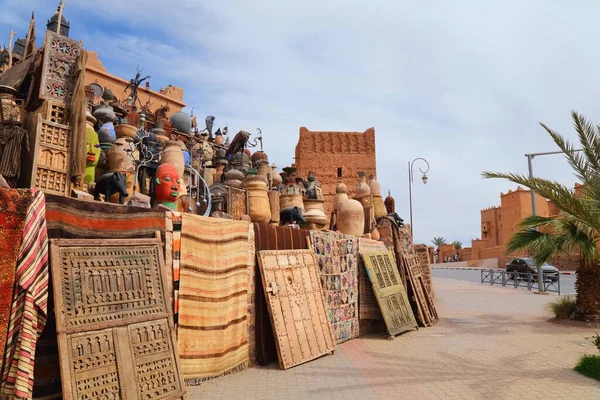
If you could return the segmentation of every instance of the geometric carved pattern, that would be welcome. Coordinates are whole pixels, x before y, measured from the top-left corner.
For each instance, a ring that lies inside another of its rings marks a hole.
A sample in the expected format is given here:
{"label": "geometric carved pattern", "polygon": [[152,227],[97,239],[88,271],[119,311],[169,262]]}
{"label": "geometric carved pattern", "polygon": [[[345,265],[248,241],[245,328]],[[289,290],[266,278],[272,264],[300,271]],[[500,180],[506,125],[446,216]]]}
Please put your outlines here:
{"label": "geometric carved pattern", "polygon": [[389,334],[393,336],[406,331],[416,328],[417,324],[401,279],[397,268],[390,252],[385,251],[361,253],[366,270],[373,287],[374,293],[380,307]]}
{"label": "geometric carved pattern", "polygon": [[247,197],[247,192],[245,189],[235,188],[227,185],[227,213],[231,215],[233,220],[240,220],[242,216],[248,214],[247,207],[248,198]]}
{"label": "geometric carved pattern", "polygon": [[160,240],[154,239],[122,240],[103,240],[99,246],[97,240],[76,240],[59,239],[51,241],[51,267],[54,287],[55,311],[64,398],[99,399],[178,399],[184,397],[184,385],[178,358],[170,308],[166,303],[166,286],[163,274],[163,261]]}
{"label": "geometric carved pattern", "polygon": [[46,39],[42,72],[42,79],[40,87],[40,98],[48,100],[53,99],[66,104],[71,104],[75,82],[76,63],[81,50],[81,43],[58,34],[49,31]]}
{"label": "geometric carved pattern", "polygon": [[335,350],[335,343],[325,307],[314,252],[309,250],[283,250],[279,251],[258,251],[258,257],[262,280],[277,347],[280,368],[285,369],[308,361]]}
{"label": "geometric carved pattern", "polygon": [[71,128],[67,126],[52,122],[44,119],[39,114],[37,124],[37,138],[34,159],[33,180],[34,186],[48,193],[63,195],[68,195],[70,187],[69,176],[69,169],[71,142]]}
{"label": "geometric carved pattern", "polygon": [[431,326],[437,322],[439,318],[435,306],[434,301],[424,281],[421,269],[419,256],[416,254],[404,254],[403,259],[408,279],[408,283],[412,289],[415,303],[416,303],[419,319],[424,326]]}
{"label": "geometric carved pattern", "polygon": [[49,99],[46,103],[47,108],[46,113],[46,119],[52,122],[63,125],[70,125],[69,113],[66,105],[50,100]]}

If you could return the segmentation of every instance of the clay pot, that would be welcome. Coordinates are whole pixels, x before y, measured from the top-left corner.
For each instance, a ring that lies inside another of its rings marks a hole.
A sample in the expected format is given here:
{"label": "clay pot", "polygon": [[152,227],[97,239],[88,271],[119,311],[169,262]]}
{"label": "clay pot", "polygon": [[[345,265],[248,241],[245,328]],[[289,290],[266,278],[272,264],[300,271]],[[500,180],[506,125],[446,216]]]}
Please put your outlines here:
{"label": "clay pot", "polygon": [[106,154],[109,172],[113,172],[132,173],[135,171],[135,166],[131,158],[129,153],[125,150],[129,148],[129,142],[126,141],[126,138],[118,138],[112,145]]}
{"label": "clay pot", "polygon": [[371,239],[374,240],[380,240],[380,235],[378,229],[379,228],[374,228],[374,229],[371,233]]}
{"label": "clay pot", "polygon": [[114,126],[112,122],[107,122],[102,125],[98,131],[98,136],[100,144],[101,143],[114,143],[117,137],[116,136],[115,130]]}
{"label": "clay pot", "polygon": [[257,223],[269,223],[272,217],[270,202],[267,192],[267,184],[264,180],[257,178],[253,178],[244,182],[248,194],[249,214],[251,221]]}
{"label": "clay pot", "polygon": [[172,125],[172,128],[176,130],[181,133],[190,133],[192,126],[192,119],[189,114],[182,112],[176,112],[171,116],[170,121]]}
{"label": "clay pot", "polygon": [[253,154],[252,153],[251,159],[252,163],[256,164],[259,162],[267,162],[268,164],[268,158],[266,154],[262,151],[258,151]]}
{"label": "clay pot", "polygon": [[304,199],[303,201],[305,209],[307,213],[310,211],[315,210],[319,212],[325,216],[324,209],[324,200],[312,199]]}
{"label": "clay pot", "polygon": [[271,165],[271,178],[272,182],[271,184],[273,188],[275,188],[279,187],[282,183],[283,182],[282,178],[278,172],[277,173],[277,168],[276,164],[272,164],[274,165]]}
{"label": "clay pot", "polygon": [[120,124],[116,126],[115,127],[116,138],[128,138],[135,139],[137,136],[137,131],[138,131],[136,127],[128,124]]}
{"label": "clay pot", "polygon": [[226,180],[225,184],[229,186],[237,187],[241,187],[244,176],[243,172],[237,169],[231,169],[225,173]]}
{"label": "clay pot", "polygon": [[313,229],[320,230],[324,229],[328,222],[328,219],[324,211],[324,200],[312,199],[304,199],[304,204],[306,211],[303,215],[306,220],[309,224],[308,229]]}
{"label": "clay pot", "polygon": [[[102,123],[104,123],[110,121],[114,121],[114,119],[116,119],[116,115],[114,113],[113,107],[103,104],[101,104],[97,106],[96,107],[92,114],[94,118],[95,118]],[[113,114],[115,118],[113,118]]]}
{"label": "clay pot", "polygon": [[284,194],[282,193],[280,197],[280,209],[297,206],[298,207],[304,212],[305,210],[302,195],[298,194]]}
{"label": "clay pot", "polygon": [[266,163],[260,163],[257,174],[258,177],[264,180],[268,183],[268,176],[271,170],[270,166]]}
{"label": "clay pot", "polygon": [[381,195],[372,195],[373,199],[374,215],[376,219],[382,218],[383,217],[387,215],[387,211],[385,206]]}
{"label": "clay pot", "polygon": [[336,195],[334,196],[333,205],[333,210],[334,212],[338,210],[341,203],[346,202],[349,198],[347,192],[347,188],[345,184],[341,183],[337,185],[336,190]]}
{"label": "clay pot", "polygon": [[280,219],[280,193],[276,191],[268,191],[268,195],[269,199],[271,215],[270,223],[275,225],[279,225]]}
{"label": "clay pot", "polygon": [[179,141],[174,141],[168,140],[161,156],[161,163],[170,163],[175,167],[180,178],[184,177],[185,163],[184,157]]}
{"label": "clay pot", "polygon": [[380,196],[381,198],[381,188],[380,184],[376,178],[376,177],[372,175],[369,180],[368,184],[370,188],[370,193],[374,196]]}
{"label": "clay pot", "polygon": [[371,189],[367,183],[366,180],[366,176],[365,172],[362,171],[358,173],[359,179],[359,181],[356,187],[355,192],[355,198],[360,198],[365,197],[371,194]]}
{"label": "clay pot", "polygon": [[337,229],[342,233],[358,237],[362,237],[364,233],[364,210],[362,204],[356,200],[350,199],[340,204],[337,213]]}

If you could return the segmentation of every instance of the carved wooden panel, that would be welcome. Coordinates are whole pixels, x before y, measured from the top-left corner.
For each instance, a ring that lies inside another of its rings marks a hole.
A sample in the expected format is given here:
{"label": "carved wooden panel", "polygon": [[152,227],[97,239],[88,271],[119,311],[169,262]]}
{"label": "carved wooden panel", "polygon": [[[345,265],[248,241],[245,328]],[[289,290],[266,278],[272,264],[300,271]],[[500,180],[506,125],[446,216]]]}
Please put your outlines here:
{"label": "carved wooden panel", "polygon": [[34,165],[32,177],[32,186],[40,189],[48,193],[63,195],[69,195],[70,191],[70,181],[69,183],[70,170],[71,128],[67,126],[45,120],[40,116],[38,116],[36,145],[34,152]]}
{"label": "carved wooden panel", "polygon": [[52,99],[67,104],[71,104],[75,82],[75,76],[77,59],[81,51],[81,42],[76,41],[61,35],[49,31],[46,37],[43,63],[41,76],[40,93],[39,97],[47,100]]}
{"label": "carved wooden panel", "polygon": [[177,352],[170,305],[166,301],[166,284],[163,272],[162,246],[159,239],[115,240],[77,240],[57,239],[51,241],[51,266],[53,282],[63,395],[64,399],[178,399],[184,397],[184,386]]}
{"label": "carved wooden panel", "polygon": [[283,250],[281,251],[259,251],[258,256],[264,290],[274,332],[279,359],[279,365],[283,370],[306,362],[333,351],[335,347],[335,343],[330,325],[327,316],[314,252],[307,250]]}
{"label": "carved wooden panel", "polygon": [[419,256],[420,266],[421,272],[426,288],[432,299],[435,299],[435,294],[433,288],[432,276],[428,248],[422,244],[413,246],[416,254]]}
{"label": "carved wooden panel", "polygon": [[365,196],[359,199],[358,199],[363,206],[364,212],[364,233],[368,233],[372,232],[376,225],[375,215],[374,212],[373,198],[370,194],[369,196]]}
{"label": "carved wooden panel", "polygon": [[45,119],[51,122],[63,125],[71,125],[70,120],[70,115],[67,106],[63,103],[55,101],[49,100],[46,103],[46,112]]}
{"label": "carved wooden panel", "polygon": [[238,188],[227,186],[227,213],[231,215],[234,220],[240,220],[243,215],[248,215],[248,203],[247,190]]}
{"label": "carved wooden panel", "polygon": [[417,324],[398,270],[392,255],[389,251],[380,251],[376,252],[367,252],[361,254],[370,280],[388,331],[390,335],[394,335],[417,328]]}
{"label": "carved wooden panel", "polygon": [[418,254],[404,254],[403,259],[408,279],[409,284],[413,291],[414,300],[417,306],[418,314],[419,319],[424,326],[430,326],[436,323],[439,318],[435,306],[434,301],[423,278],[420,265],[420,260]]}

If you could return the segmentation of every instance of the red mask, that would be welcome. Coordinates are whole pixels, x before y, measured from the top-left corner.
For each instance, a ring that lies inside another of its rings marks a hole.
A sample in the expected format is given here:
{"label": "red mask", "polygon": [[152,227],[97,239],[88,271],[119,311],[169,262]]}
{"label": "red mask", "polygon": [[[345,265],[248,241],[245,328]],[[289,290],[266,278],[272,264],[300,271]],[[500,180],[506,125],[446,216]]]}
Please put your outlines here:
{"label": "red mask", "polygon": [[156,172],[156,199],[158,204],[167,203],[172,203],[176,201],[179,193],[181,181],[176,169],[172,164],[166,163],[162,163],[158,168]]}

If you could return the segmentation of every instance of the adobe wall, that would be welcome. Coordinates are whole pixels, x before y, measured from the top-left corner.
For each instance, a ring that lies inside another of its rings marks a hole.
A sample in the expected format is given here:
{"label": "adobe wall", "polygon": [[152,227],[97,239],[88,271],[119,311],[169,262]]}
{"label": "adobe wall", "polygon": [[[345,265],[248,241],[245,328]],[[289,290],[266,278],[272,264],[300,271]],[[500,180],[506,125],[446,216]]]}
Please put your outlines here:
{"label": "adobe wall", "polygon": [[[529,190],[525,190],[519,187],[516,191],[510,191],[505,194],[501,194],[501,212],[499,220],[502,240],[499,244],[503,246],[512,236],[519,229],[518,225],[522,219],[532,214],[531,199],[531,194]],[[549,216],[548,203],[546,199],[536,194],[536,214],[542,216]]]}
{"label": "adobe wall", "polygon": [[[88,58],[86,65],[85,76],[86,85],[96,83],[103,87],[108,87],[121,102],[129,96],[125,91],[129,81],[116,76],[109,73],[99,59],[97,53],[87,50]],[[150,103],[150,109],[153,111],[167,104],[170,109],[169,113],[171,114],[182,110],[186,105],[183,101],[183,89],[169,85],[166,89],[161,89],[162,93],[151,90],[147,90],[143,85],[138,88],[138,97],[143,106],[149,99]],[[138,110],[142,107],[137,103]]]}
{"label": "adobe wall", "polygon": [[[345,183],[348,188],[349,196],[353,197],[355,187],[358,181],[357,175],[359,171],[365,171],[367,175],[376,175],[376,163],[375,132],[374,128],[370,128],[363,132],[344,132],[310,131],[305,127],[300,127],[299,139],[295,149],[295,165],[298,170],[298,175],[305,179],[310,171],[314,171],[317,179],[322,185],[325,202],[325,214],[330,217],[336,186],[340,183]],[[341,177],[337,175],[340,167]]]}

